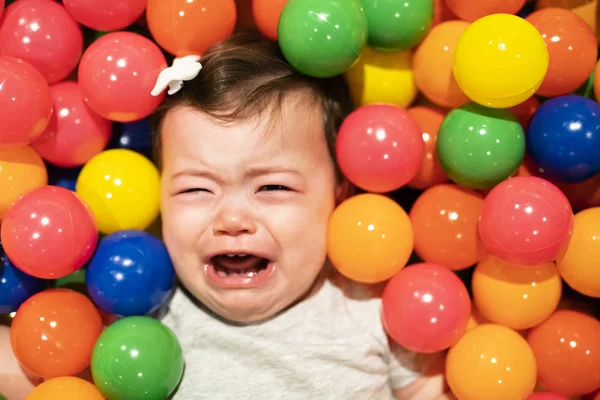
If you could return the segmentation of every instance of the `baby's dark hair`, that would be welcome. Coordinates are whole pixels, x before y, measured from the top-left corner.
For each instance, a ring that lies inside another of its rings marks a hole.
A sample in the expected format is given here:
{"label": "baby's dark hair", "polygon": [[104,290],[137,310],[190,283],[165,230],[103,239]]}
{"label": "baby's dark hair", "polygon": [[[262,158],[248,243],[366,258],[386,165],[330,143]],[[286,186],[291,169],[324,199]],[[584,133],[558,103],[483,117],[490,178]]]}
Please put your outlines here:
{"label": "baby's dark hair", "polygon": [[160,128],[166,114],[172,108],[182,106],[197,109],[223,123],[246,122],[256,117],[266,110],[279,111],[286,95],[293,91],[302,91],[310,94],[321,108],[326,139],[332,159],[336,166],[337,175],[341,178],[335,155],[335,143],[337,131],[344,119],[352,110],[352,101],[347,87],[341,77],[322,79],[311,78],[298,72],[286,62],[277,44],[252,31],[241,31],[211,47],[201,59],[202,69],[196,78],[183,84],[183,88],[177,93],[166,98],[157,109],[151,119],[154,138],[154,154],[157,165],[161,168],[161,141]]}

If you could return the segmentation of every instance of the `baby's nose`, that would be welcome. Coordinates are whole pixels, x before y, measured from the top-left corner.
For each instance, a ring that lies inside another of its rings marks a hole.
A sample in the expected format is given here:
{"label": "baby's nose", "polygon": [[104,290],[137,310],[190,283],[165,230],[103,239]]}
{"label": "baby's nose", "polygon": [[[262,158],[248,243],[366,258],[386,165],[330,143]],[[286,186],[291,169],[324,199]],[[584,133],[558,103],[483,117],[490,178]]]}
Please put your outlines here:
{"label": "baby's nose", "polygon": [[222,235],[238,236],[244,234],[252,234],[256,232],[256,225],[254,219],[247,213],[242,210],[222,210],[215,219],[213,225],[213,233],[215,236]]}

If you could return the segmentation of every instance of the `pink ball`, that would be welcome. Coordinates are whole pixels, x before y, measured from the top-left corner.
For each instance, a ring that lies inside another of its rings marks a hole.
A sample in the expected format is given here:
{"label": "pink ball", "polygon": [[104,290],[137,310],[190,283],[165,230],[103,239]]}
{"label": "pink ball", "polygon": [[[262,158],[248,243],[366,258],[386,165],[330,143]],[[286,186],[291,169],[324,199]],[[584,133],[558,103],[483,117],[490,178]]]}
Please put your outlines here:
{"label": "pink ball", "polygon": [[108,120],[120,122],[130,122],[144,118],[151,114],[164,98],[165,92],[158,96],[152,96],[151,92],[161,71],[167,67],[166,59],[157,45],[150,40],[136,33],[122,31],[107,34],[98,39],[88,47],[82,57],[78,71],[79,83],[85,100],[92,110]]}
{"label": "pink ball", "polygon": [[423,160],[425,148],[421,130],[403,108],[397,106],[380,104],[360,107],[347,117],[340,128],[336,144],[336,151],[339,165],[342,173],[355,185],[369,192],[380,193],[393,191],[405,185],[415,177],[421,166]]}
{"label": "pink ball", "polygon": [[71,16],[81,24],[95,30],[102,31],[114,31],[124,29],[138,20],[143,13],[146,7],[147,0],[100,0],[63,0],[63,4]]}
{"label": "pink ball", "polygon": [[75,69],[83,51],[83,34],[81,28],[60,3],[50,0],[20,0],[6,7],[0,27],[0,54],[17,57],[29,62],[42,73],[49,84],[57,83],[65,78]]}
{"label": "pink ball", "polygon": [[471,313],[471,302],[466,287],[458,277],[448,268],[429,263],[421,263],[404,268],[387,282],[382,298],[383,308],[383,323],[387,332],[396,343],[410,350],[420,353],[435,353],[446,349],[457,343],[466,330]]}
{"label": "pink ball", "polygon": [[573,227],[573,213],[567,197],[554,185],[548,181],[537,177],[511,177],[493,188],[485,198],[478,226],[481,241],[488,252],[505,261],[526,266],[537,265],[554,261],[565,251],[570,239]]}
{"label": "pink ball", "polygon": [[529,396],[527,400],[569,400],[569,398],[565,396],[553,393],[545,392],[541,393],[535,393]]}
{"label": "pink ball", "polygon": [[49,86],[40,72],[29,63],[17,58],[6,56],[0,56],[0,76],[2,84],[0,86],[0,146],[28,145],[43,133],[49,122],[52,112],[52,101]]}
{"label": "pink ball", "polygon": [[74,272],[83,266],[91,257],[97,244],[98,232],[91,209],[72,191],[56,186],[44,186],[28,193],[10,207],[3,218],[0,230],[0,239],[7,255],[17,268],[29,275],[44,279],[58,279]]}
{"label": "pink ball", "polygon": [[32,147],[47,161],[57,166],[66,168],[77,167],[82,165],[105,149],[111,137],[112,122],[101,117],[89,108],[84,101],[80,88],[76,82],[63,82],[50,87],[54,106],[54,112],[49,124],[45,131],[36,141],[32,143]]}

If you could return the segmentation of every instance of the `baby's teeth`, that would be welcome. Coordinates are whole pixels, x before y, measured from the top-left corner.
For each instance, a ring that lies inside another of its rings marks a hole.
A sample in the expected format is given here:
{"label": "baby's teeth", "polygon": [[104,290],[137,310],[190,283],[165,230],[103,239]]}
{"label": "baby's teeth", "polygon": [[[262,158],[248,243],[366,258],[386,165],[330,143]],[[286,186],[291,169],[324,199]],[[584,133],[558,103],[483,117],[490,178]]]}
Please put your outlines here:
{"label": "baby's teeth", "polygon": [[246,254],[226,254],[228,258],[229,257],[231,258],[236,257],[244,257],[248,255]]}

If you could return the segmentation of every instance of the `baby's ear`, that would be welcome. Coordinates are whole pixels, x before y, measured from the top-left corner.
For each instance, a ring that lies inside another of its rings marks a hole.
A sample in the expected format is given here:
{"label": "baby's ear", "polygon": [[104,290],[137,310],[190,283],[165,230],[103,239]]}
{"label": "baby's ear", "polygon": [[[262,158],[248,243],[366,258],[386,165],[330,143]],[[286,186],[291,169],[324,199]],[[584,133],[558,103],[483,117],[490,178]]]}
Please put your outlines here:
{"label": "baby's ear", "polygon": [[351,183],[347,179],[343,178],[341,181],[336,184],[335,194],[336,206],[340,204],[347,199],[351,197],[357,193],[357,188]]}

